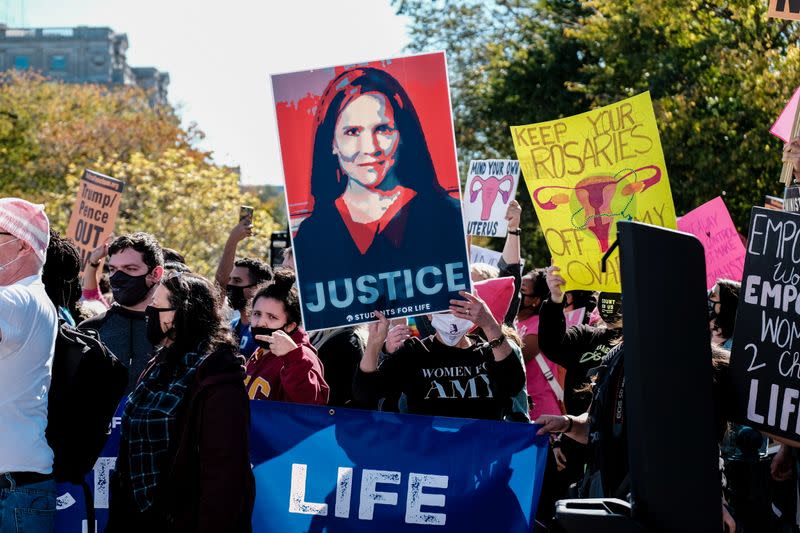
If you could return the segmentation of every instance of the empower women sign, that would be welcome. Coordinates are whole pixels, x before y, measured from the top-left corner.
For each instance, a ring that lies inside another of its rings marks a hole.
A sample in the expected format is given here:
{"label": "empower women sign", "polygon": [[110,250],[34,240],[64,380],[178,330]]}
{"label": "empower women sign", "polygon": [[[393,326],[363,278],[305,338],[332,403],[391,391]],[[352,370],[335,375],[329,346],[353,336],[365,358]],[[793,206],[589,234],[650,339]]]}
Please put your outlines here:
{"label": "empower women sign", "polygon": [[749,235],[734,332],[730,372],[735,401],[733,408],[733,420],[747,424],[757,429],[796,441],[800,441],[800,332],[800,224],[800,215],[754,207],[751,216]]}
{"label": "empower women sign", "polygon": [[309,331],[371,321],[377,309],[392,319],[447,310],[451,298],[470,288],[469,265],[464,233],[445,56],[442,52],[272,76],[284,175],[304,324]]}

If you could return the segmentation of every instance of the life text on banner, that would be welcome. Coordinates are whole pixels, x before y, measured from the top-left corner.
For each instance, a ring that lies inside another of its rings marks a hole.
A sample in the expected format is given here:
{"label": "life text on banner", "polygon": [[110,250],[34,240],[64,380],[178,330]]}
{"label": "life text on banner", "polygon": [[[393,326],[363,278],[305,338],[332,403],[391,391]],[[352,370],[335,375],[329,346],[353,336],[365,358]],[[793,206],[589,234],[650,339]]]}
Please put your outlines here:
{"label": "life text on banner", "polygon": [[601,270],[602,258],[616,238],[616,223],[620,220],[633,220],[670,228],[676,228],[676,219],[665,162],[649,92],[637,96],[575,116],[543,123],[511,127],[512,136],[522,171],[555,266],[559,267],[566,281],[565,290],[597,290],[620,292],[621,286],[618,255],[614,254],[608,262],[606,273]]}
{"label": "life text on banner", "polygon": [[531,532],[540,491],[548,443],[545,437],[536,436],[537,425],[519,423],[441,418],[310,406],[272,402],[252,403],[252,461],[256,478],[256,509],[253,519],[253,531],[305,532],[310,531],[351,532],[437,531],[478,531]]}

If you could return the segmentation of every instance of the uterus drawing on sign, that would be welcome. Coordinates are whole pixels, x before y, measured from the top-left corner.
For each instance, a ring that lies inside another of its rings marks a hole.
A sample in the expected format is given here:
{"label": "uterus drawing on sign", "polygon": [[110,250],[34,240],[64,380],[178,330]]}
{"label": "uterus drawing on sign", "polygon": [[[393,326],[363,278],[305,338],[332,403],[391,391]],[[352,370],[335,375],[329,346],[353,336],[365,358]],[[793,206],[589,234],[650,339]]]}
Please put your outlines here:
{"label": "uterus drawing on sign", "polygon": [[572,211],[570,222],[575,229],[582,230],[587,229],[593,233],[599,243],[602,253],[609,249],[609,236],[612,224],[619,219],[632,220],[635,212],[635,197],[661,181],[662,170],[657,165],[648,165],[637,169],[625,168],[620,170],[613,175],[594,175],[583,178],[573,186],[563,186],[549,185],[535,189],[532,196],[534,201],[542,210],[555,210],[562,206],[569,206]]}
{"label": "uterus drawing on sign", "polygon": [[514,186],[514,180],[512,176],[507,175],[500,178],[493,176],[489,176],[485,178],[480,176],[474,176],[469,186],[470,196],[470,203],[476,203],[479,193],[481,197],[481,211],[480,220],[485,221],[490,220],[492,208],[496,201],[498,194],[500,194],[503,204],[508,204],[511,198],[511,193]]}

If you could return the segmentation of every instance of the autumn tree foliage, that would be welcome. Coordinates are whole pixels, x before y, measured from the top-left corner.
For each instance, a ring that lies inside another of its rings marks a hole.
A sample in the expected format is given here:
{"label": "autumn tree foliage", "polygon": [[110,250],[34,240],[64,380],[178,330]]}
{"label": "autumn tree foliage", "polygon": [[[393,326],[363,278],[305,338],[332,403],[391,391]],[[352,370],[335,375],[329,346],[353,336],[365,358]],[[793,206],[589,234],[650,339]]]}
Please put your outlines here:
{"label": "autumn tree foliage", "polygon": [[0,75],[0,196],[16,196],[43,203],[55,229],[66,229],[82,169],[88,168],[122,180],[126,183],[115,233],[147,231],[157,236],[164,245],[180,250],[195,271],[212,275],[229,231],[237,222],[239,205],[245,204],[257,207],[256,223],[258,235],[243,242],[242,253],[267,258],[273,219],[256,195],[240,193],[238,176],[232,169],[213,163],[210,153],[196,147],[203,134],[196,127],[183,128],[174,109],[167,106],[151,106],[147,94],[139,88],[63,84],[30,72],[8,71]]}

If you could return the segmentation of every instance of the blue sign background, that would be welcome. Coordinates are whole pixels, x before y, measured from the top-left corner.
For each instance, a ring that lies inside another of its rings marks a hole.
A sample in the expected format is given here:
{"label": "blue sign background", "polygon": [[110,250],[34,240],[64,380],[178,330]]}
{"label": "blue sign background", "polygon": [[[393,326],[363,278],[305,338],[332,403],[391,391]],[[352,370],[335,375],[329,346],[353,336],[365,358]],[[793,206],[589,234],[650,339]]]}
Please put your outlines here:
{"label": "blue sign background", "polygon": [[[548,443],[547,438],[535,436],[538,426],[528,424],[393,414],[340,408],[336,409],[265,401],[252,403],[251,457],[257,484],[253,531],[310,532],[394,531],[403,530],[531,532],[544,471]],[[446,514],[444,525],[406,523],[411,473],[447,476],[447,488],[423,487],[419,512]],[[307,512],[319,511],[319,504],[327,504],[327,516],[289,512],[293,465],[305,465],[306,483],[295,483],[306,490],[303,498],[298,500],[295,493],[295,505]],[[364,469],[399,473],[399,483],[381,482],[364,496],[361,489]],[[347,513],[337,505],[337,481],[342,469],[352,468],[352,484],[339,487],[340,500],[349,502]],[[396,494],[396,504],[369,504],[374,492]],[[359,519],[363,507],[373,509],[372,519]]]}
{"label": "blue sign background", "polygon": [[[122,400],[118,407],[112,420],[111,433],[93,471],[86,476],[86,481],[94,496],[96,531],[100,533],[104,531],[108,518],[109,481],[111,472],[114,468],[118,454],[120,439],[120,422],[123,410],[127,397]],[[81,486],[61,482],[58,486],[58,498],[55,533],[81,533],[86,530],[83,525],[86,520],[86,510],[84,494]]]}
{"label": "blue sign background", "polygon": [[[537,426],[529,424],[406,415],[265,401],[251,401],[251,455],[257,487],[252,531],[308,532],[391,531],[404,530],[530,532],[532,528],[543,476],[548,443],[547,437],[536,437]],[[108,481],[118,453],[123,402],[117,410],[109,439],[94,470],[86,478],[94,493],[97,531],[103,532],[108,518]],[[71,484],[60,484],[55,533],[83,533],[86,516],[82,488]],[[447,488],[424,486],[420,490],[422,505],[417,508],[423,518],[431,514],[446,514],[445,526],[405,523],[411,473],[447,477]],[[396,495],[396,505],[375,503],[371,521],[359,518],[361,496],[362,475],[365,470],[399,472],[399,483],[377,483],[373,491]],[[328,504],[328,516],[290,513],[292,464],[306,465],[305,503]],[[352,480],[349,501],[349,518],[338,517],[335,493],[340,468],[352,468]]]}

